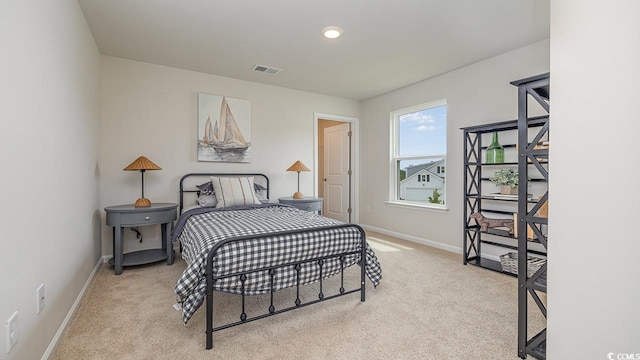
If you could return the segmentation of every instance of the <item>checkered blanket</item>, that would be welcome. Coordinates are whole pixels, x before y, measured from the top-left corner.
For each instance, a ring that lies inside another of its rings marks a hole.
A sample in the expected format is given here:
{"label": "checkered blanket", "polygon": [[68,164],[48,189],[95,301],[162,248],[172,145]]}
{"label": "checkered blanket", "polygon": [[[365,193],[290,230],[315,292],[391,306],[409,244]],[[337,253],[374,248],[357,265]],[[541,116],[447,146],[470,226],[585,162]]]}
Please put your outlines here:
{"label": "checkered blanket", "polygon": [[[174,239],[182,242],[183,248],[182,256],[188,265],[174,289],[183,311],[183,320],[185,325],[202,303],[206,294],[205,266],[207,255],[216,243],[222,240],[239,236],[265,234],[286,231],[310,229],[301,233],[260,238],[226,244],[220,247],[214,259],[213,271],[215,277],[298,261],[336,254],[361,249],[360,233],[356,227],[346,227],[335,229],[316,229],[323,227],[341,225],[341,222],[284,205],[272,204],[239,209],[235,208],[187,211],[183,214],[173,233]],[[244,284],[244,292],[247,296],[271,292],[271,278],[266,270],[249,274]],[[343,265],[338,258],[327,259],[322,266],[322,277],[326,278],[339,273],[341,266],[347,267],[359,262],[361,257],[360,253],[346,257]],[[297,273],[294,266],[276,269],[273,288],[276,290],[296,285]],[[381,267],[373,250],[367,244],[365,272],[375,287],[381,281]],[[242,285],[238,276],[215,280],[214,289],[227,292],[240,294]],[[300,273],[300,284],[318,282],[320,267],[316,262],[303,264]]]}

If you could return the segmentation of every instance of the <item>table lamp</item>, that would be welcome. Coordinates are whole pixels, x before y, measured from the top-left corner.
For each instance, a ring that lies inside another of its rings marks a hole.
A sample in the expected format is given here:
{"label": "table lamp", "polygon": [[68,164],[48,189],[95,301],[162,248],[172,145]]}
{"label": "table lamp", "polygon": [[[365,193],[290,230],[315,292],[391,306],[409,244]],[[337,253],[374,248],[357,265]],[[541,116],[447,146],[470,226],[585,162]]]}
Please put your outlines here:
{"label": "table lamp", "polygon": [[147,207],[151,206],[151,201],[144,197],[144,172],[148,170],[162,170],[160,167],[144,156],[140,156],[129,165],[122,170],[127,171],[135,171],[139,170],[141,172],[142,180],[142,194],[141,198],[137,199],[135,203],[135,207]]}
{"label": "table lamp", "polygon": [[296,171],[298,175],[298,191],[291,196],[295,199],[301,199],[305,196],[300,192],[300,185],[299,176],[301,171],[310,171],[310,169],[305,166],[301,161],[296,161],[295,163],[290,166],[287,170],[288,171]]}

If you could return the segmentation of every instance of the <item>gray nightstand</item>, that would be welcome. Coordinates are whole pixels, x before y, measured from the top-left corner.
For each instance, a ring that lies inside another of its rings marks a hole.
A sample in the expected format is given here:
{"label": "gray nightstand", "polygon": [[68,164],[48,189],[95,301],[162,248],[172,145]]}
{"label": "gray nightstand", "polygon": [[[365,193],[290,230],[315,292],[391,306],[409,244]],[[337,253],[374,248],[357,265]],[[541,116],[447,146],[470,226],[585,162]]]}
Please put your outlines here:
{"label": "gray nightstand", "polygon": [[[132,204],[106,207],[106,224],[113,227],[113,258],[109,260],[110,264],[115,265],[115,275],[121,274],[123,270],[123,266],[139,265],[163,260],[167,258],[167,264],[170,265],[174,263],[173,250],[170,235],[173,224],[177,217],[177,209],[178,204],[172,203],[155,203],[148,207],[136,207]],[[161,224],[162,242],[162,248],[137,251],[123,254],[123,242],[124,228],[150,225]]]}
{"label": "gray nightstand", "polygon": [[323,197],[307,197],[300,199],[295,199],[291,197],[282,197],[278,199],[280,203],[290,205],[295,207],[299,209],[313,212],[317,212],[320,215],[322,215],[323,201]]}

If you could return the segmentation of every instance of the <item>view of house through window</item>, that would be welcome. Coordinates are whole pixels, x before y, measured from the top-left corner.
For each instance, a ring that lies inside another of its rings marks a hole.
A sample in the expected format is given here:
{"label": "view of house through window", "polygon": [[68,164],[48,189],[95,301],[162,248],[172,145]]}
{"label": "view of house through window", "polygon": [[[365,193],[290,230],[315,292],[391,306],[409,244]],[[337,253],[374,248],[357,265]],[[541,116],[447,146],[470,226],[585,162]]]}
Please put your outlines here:
{"label": "view of house through window", "polygon": [[391,184],[394,184],[390,200],[402,202],[433,205],[437,207],[445,204],[446,194],[445,178],[446,154],[446,116],[447,110],[446,101],[443,100],[391,112],[392,130],[392,175]]}

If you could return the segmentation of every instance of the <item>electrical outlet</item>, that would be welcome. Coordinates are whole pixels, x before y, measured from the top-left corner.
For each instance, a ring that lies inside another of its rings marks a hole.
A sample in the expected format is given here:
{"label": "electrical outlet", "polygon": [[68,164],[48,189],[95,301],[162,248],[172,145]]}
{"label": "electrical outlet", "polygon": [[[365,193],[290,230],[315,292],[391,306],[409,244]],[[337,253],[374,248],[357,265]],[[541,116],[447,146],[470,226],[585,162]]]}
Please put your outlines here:
{"label": "electrical outlet", "polygon": [[36,314],[39,314],[43,309],[45,305],[45,290],[44,283],[42,283],[36,290]]}
{"label": "electrical outlet", "polygon": [[366,204],[366,212],[370,212],[371,210],[371,206],[370,204]]}
{"label": "electrical outlet", "polygon": [[6,343],[5,345],[6,353],[9,353],[13,347],[14,347],[18,340],[18,311],[15,311],[10,318],[6,321]]}

